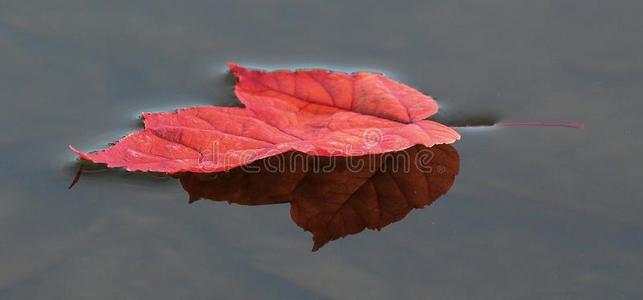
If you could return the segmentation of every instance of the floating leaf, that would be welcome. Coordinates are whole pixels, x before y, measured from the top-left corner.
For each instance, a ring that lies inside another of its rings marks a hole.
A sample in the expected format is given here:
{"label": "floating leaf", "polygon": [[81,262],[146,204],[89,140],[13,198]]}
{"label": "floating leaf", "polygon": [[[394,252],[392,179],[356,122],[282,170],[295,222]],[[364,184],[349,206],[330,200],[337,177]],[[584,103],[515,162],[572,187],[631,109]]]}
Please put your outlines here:
{"label": "floating leaf", "polygon": [[246,108],[203,106],[184,109],[168,113],[143,113],[144,129],[130,134],[107,149],[92,153],[86,153],[71,147],[81,158],[110,167],[122,167],[130,171],[146,171],[172,173],[186,172],[203,173],[220,172],[250,163],[256,160],[291,151],[296,151],[319,156],[354,156],[399,151],[415,145],[430,146],[454,142],[460,135],[448,126],[424,119],[437,112],[437,104],[432,98],[380,74],[361,72],[350,74],[320,70],[278,71],[267,72],[247,69],[235,64],[228,65],[238,80],[234,92]]}

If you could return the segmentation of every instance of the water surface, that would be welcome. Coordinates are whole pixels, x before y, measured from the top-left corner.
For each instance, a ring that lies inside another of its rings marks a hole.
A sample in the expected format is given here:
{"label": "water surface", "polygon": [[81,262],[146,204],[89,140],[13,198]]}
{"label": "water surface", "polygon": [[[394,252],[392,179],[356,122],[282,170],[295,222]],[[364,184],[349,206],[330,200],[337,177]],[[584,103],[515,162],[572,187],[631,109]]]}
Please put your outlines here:
{"label": "water surface", "polygon": [[[367,1],[272,1],[112,1],[0,2],[0,124],[3,129],[0,139],[0,299],[233,298],[480,299],[643,299],[643,237],[641,173],[643,146],[639,131],[643,89],[643,21],[638,17],[643,5],[638,1],[399,1],[386,4]],[[186,193],[175,179],[113,172],[87,174],[73,190],[66,190],[77,166],[68,144],[87,150],[99,149],[140,126],[137,117],[141,111],[162,111],[192,105],[234,105],[232,86],[223,67],[227,60],[263,68],[324,67],[348,71],[377,70],[435,96],[441,104],[440,120],[460,120],[479,115],[519,121],[579,121],[587,126],[582,130],[555,128],[502,128],[461,130],[462,140],[454,144],[460,155],[460,174],[450,192],[426,209],[413,211],[407,218],[378,232],[370,231],[331,243],[312,254],[310,236],[292,223],[287,205],[244,206],[202,201],[188,205]]]}

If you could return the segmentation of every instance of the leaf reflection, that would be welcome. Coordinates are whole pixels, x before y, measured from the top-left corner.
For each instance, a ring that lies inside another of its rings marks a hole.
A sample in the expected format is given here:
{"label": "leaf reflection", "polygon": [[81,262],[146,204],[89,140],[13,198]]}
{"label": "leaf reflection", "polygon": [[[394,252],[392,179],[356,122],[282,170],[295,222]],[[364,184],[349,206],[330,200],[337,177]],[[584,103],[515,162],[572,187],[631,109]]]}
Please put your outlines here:
{"label": "leaf reflection", "polygon": [[432,147],[416,146],[402,151],[377,155],[350,157],[311,157],[298,152],[291,152],[256,161],[250,165],[215,174],[182,173],[178,176],[192,203],[202,198],[245,205],[261,205],[291,203],[291,217],[297,225],[312,233],[314,242],[313,251],[317,250],[329,241],[360,232],[366,228],[378,230],[402,219],[413,209],[422,208],[430,204],[450,189],[459,170],[459,155],[451,145],[436,145]]}

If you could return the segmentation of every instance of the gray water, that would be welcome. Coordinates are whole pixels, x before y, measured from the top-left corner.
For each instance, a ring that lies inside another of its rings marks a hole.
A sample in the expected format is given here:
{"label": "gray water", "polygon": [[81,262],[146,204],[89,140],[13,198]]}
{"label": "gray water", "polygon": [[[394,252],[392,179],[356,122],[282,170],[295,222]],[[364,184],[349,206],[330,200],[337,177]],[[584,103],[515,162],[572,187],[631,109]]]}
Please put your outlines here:
{"label": "gray water", "polygon": [[[643,88],[643,3],[639,1],[593,1],[581,0],[399,1],[387,3],[370,1],[0,1],[0,155],[0,299],[222,299],[239,298],[298,299],[307,298],[366,299],[643,299],[643,202],[640,122]],[[175,179],[111,171],[84,175],[72,190],[66,189],[78,166],[69,144],[86,151],[99,149],[140,126],[136,115],[143,111],[162,111],[193,105],[229,105],[235,102],[224,65],[227,60],[262,68],[322,67],[348,71],[377,70],[435,96],[441,104],[440,120],[490,114],[502,120],[533,121],[578,121],[587,126],[581,130],[545,127],[465,129],[455,146],[460,154],[460,174],[450,192],[426,209],[413,211],[407,218],[378,232],[369,231],[330,243],[317,252],[310,252],[310,235],[291,222],[288,205],[244,206],[202,201],[188,205],[186,193]]]}

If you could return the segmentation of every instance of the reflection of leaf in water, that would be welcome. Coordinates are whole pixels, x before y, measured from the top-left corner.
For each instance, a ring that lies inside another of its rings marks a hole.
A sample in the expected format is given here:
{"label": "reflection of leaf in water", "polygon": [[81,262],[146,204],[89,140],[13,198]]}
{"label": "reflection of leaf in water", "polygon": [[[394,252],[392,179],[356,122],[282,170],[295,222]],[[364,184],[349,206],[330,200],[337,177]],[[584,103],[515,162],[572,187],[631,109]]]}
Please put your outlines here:
{"label": "reflection of leaf in water", "polygon": [[[450,189],[459,170],[459,155],[451,145],[436,145],[432,147],[415,146],[399,152],[377,155],[354,157],[320,157],[304,156],[300,153],[291,152],[257,161],[246,168],[238,168],[218,174],[208,174],[186,173],[178,175],[184,188],[189,194],[191,202],[202,198],[246,205],[262,205],[291,202],[291,218],[298,225],[313,234],[314,243],[313,252],[329,241],[360,232],[366,228],[378,230],[405,217],[412,209],[421,208],[430,204]],[[275,166],[280,166],[281,170],[275,172]]]}

